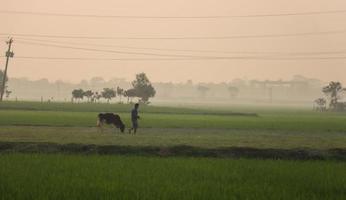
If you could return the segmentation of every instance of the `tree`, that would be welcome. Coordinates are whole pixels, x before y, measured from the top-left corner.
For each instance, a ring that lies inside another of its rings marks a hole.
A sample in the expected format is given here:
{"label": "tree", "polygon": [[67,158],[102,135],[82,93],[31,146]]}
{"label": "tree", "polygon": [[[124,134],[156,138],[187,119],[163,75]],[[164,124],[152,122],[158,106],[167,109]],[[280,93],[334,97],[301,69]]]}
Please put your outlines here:
{"label": "tree", "polygon": [[99,92],[95,92],[92,97],[91,100],[92,102],[96,102],[97,101],[98,102],[102,96]]}
{"label": "tree", "polygon": [[323,98],[319,98],[314,101],[314,105],[313,106],[314,110],[322,112],[326,110],[326,105],[327,101]]}
{"label": "tree", "polygon": [[107,99],[107,103],[109,103],[109,102],[112,98],[116,97],[116,91],[112,88],[104,88],[102,92],[101,93],[102,97],[106,99]]}
{"label": "tree", "polygon": [[199,91],[200,95],[201,98],[205,98],[207,91],[211,90],[207,87],[200,85],[198,85],[197,90]]}
{"label": "tree", "polygon": [[136,92],[137,97],[141,98],[141,101],[145,103],[148,103],[150,97],[154,97],[156,93],[156,91],[147,77],[145,73],[141,73],[136,75],[136,81],[135,79],[132,83],[133,88]]}
{"label": "tree", "polygon": [[121,102],[121,98],[124,94],[124,89],[123,89],[118,86],[116,90],[116,92],[119,97],[119,102]]}
{"label": "tree", "polygon": [[237,97],[239,93],[239,89],[237,87],[231,86],[227,88],[229,93],[230,97],[233,99]]}
{"label": "tree", "polygon": [[9,98],[9,97],[12,92],[13,91],[7,90],[5,92],[5,97],[8,98]]}
{"label": "tree", "polygon": [[90,79],[90,84],[93,86],[99,86],[104,84],[105,82],[105,80],[101,77],[94,77]]}
{"label": "tree", "polygon": [[327,96],[329,97],[330,101],[329,105],[330,109],[336,109],[337,103],[338,105],[339,94],[344,90],[340,82],[336,82],[332,81],[326,86],[322,89],[323,93]]}
{"label": "tree", "polygon": [[83,92],[85,93],[83,94],[86,98],[87,97],[88,102],[93,102],[91,101],[94,94],[94,92],[90,90],[88,90]]}
{"label": "tree", "polygon": [[131,103],[132,102],[132,98],[137,97],[137,95],[136,90],[132,88],[133,89],[129,89],[125,91],[124,92],[124,97],[127,97],[127,103],[129,103],[131,99]]}
{"label": "tree", "polygon": [[78,99],[83,99],[84,95],[84,91],[81,89],[76,89],[72,91],[72,95],[73,99],[80,100]]}

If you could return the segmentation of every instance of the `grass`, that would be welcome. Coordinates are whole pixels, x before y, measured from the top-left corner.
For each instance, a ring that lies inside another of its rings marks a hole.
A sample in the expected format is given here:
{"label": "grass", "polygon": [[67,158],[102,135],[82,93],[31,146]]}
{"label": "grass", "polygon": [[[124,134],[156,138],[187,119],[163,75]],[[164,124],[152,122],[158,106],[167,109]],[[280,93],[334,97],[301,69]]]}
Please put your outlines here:
{"label": "grass", "polygon": [[[346,115],[342,115],[337,113],[318,114],[314,113],[284,114],[262,114],[257,117],[249,116],[234,116],[214,115],[202,114],[204,115],[194,114],[162,114],[146,113],[140,110],[142,119],[140,122],[141,127],[150,128],[213,128],[226,129],[275,130],[298,131],[325,131],[323,132],[333,131],[346,132]],[[9,110],[0,110],[0,125],[57,126],[74,126],[91,127],[96,125],[97,113],[93,112],[43,111],[31,111]],[[130,113],[119,113],[128,126],[130,123]]]}
{"label": "grass", "polygon": [[[319,113],[306,110],[284,109],[280,112],[276,110],[260,110],[264,108],[257,108],[258,116],[224,115],[231,112],[228,107],[222,111],[214,110],[199,111],[194,109],[147,106],[140,110],[141,117],[139,134],[135,137],[127,135],[116,134],[109,128],[102,134],[95,128],[97,112],[87,111],[101,108],[106,109],[123,110],[130,109],[129,105],[108,104],[85,104],[52,103],[18,102],[5,102],[5,104],[0,104],[0,108],[7,106],[6,109],[0,109],[0,141],[11,142],[49,142],[62,144],[71,143],[106,145],[163,146],[186,145],[207,148],[232,147],[273,148],[281,148],[285,149],[296,148],[328,149],[333,148],[346,148],[346,115],[342,113]],[[130,126],[130,114],[126,112],[116,112],[120,114],[126,125]],[[236,111],[242,113],[242,109]],[[39,110],[40,106],[45,107]]]}
{"label": "grass", "polygon": [[[5,101],[0,103],[0,110],[20,110],[43,111],[57,111],[80,112],[129,112],[133,108],[133,104],[118,104],[96,103],[68,103],[56,102],[52,103],[28,102],[23,102]],[[247,114],[245,113],[234,113],[229,110],[214,109],[206,108],[205,109],[199,108],[174,107],[154,106],[150,106],[141,104],[141,111],[148,113],[158,113],[181,114],[222,114],[226,115],[239,114]]]}
{"label": "grass", "polygon": [[81,199],[200,199],[263,199],[267,200],[274,199],[346,199],[346,163],[314,161],[273,161],[249,160],[245,159],[235,160],[196,158],[167,158],[107,156],[48,155],[42,154],[2,154],[0,158],[0,199]]}
{"label": "grass", "polygon": [[327,133],[323,132],[318,132],[314,133],[306,132],[274,131],[262,130],[202,129],[182,128],[142,128],[136,136],[126,134],[122,134],[109,128],[102,133],[95,128],[81,127],[46,127],[24,126],[2,126],[0,132],[0,141],[7,142],[43,142],[63,144],[67,144],[71,143],[80,144],[110,145],[131,146],[169,146],[186,145],[198,147],[209,148],[236,147],[264,148],[287,149],[303,148],[318,149],[322,150],[334,148],[346,148],[346,133],[332,132]]}
{"label": "grass", "polygon": [[[184,157],[152,157],[135,154],[124,156],[61,154],[55,152],[55,154],[16,153],[0,154],[0,199],[147,199],[267,199],[346,199],[346,163],[334,160],[317,161],[287,160],[223,159]],[[276,149],[284,150],[303,149],[311,149],[312,153],[321,152],[328,152],[328,149],[339,148],[341,153],[346,149],[346,115],[342,113],[316,113],[305,109],[238,107],[212,109],[206,107],[201,109],[143,106],[140,111],[141,119],[139,133],[135,136],[115,132],[109,128],[102,133],[95,128],[97,112],[118,112],[126,124],[130,125],[129,112],[131,105],[109,104],[85,104],[21,102],[5,102],[0,104],[0,143],[6,145],[8,141],[21,151],[27,148],[34,151],[41,144],[49,150],[50,146],[45,146],[47,142],[59,144],[75,148],[71,143],[83,149],[85,145],[94,144],[106,149],[108,145],[122,146],[126,149],[139,149],[143,147],[171,147],[186,145],[204,150],[228,147],[241,147],[267,150]],[[244,114],[245,113],[257,113],[257,116]],[[19,146],[23,142],[28,146]]]}

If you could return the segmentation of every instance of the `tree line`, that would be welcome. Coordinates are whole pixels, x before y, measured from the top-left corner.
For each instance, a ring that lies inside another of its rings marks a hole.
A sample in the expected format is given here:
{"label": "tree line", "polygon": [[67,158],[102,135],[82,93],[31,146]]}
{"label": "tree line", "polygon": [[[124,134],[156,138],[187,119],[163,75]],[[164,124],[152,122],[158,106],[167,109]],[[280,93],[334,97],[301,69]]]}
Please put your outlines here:
{"label": "tree line", "polygon": [[122,97],[127,98],[127,103],[132,102],[133,98],[139,98],[140,102],[148,104],[150,98],[155,97],[156,91],[149,80],[145,73],[141,73],[136,75],[136,79],[131,83],[132,88],[126,90],[118,86],[115,88],[105,88],[101,91],[97,91],[78,89],[74,89],[72,92],[72,101],[76,101],[78,102],[86,98],[88,102],[99,102],[103,97],[108,103],[114,98],[119,97],[119,102],[122,102]]}

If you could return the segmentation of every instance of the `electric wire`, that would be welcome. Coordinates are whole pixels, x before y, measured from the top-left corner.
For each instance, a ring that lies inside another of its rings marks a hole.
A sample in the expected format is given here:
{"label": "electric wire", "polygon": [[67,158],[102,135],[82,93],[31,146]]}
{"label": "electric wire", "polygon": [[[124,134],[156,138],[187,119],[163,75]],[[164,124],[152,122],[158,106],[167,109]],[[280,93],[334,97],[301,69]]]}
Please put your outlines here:
{"label": "electric wire", "polygon": [[122,40],[219,40],[236,39],[240,39],[263,38],[275,38],[286,37],[309,36],[329,35],[334,34],[342,34],[346,33],[346,30],[333,30],[331,31],[323,31],[317,32],[313,31],[309,32],[293,33],[269,34],[262,34],[244,35],[222,36],[199,36],[195,37],[191,36],[175,37],[124,37],[90,36],[84,36],[80,35],[80,36],[74,35],[76,36],[66,35],[59,35],[39,34],[34,34],[12,33],[0,33],[0,35],[27,37],[52,38],[78,39],[98,39],[105,40],[109,39]]}
{"label": "electric wire", "polygon": [[85,14],[69,14],[65,13],[43,12],[26,11],[4,10],[0,10],[0,14],[5,14],[28,15],[46,16],[67,17],[75,17],[98,18],[108,18],[131,19],[211,19],[234,18],[251,18],[274,17],[296,16],[319,15],[342,14],[346,13],[346,10],[338,10],[316,11],[297,12],[277,13],[258,14],[238,15],[213,15],[191,16],[162,16],[164,15],[159,16],[131,15],[107,15]]}

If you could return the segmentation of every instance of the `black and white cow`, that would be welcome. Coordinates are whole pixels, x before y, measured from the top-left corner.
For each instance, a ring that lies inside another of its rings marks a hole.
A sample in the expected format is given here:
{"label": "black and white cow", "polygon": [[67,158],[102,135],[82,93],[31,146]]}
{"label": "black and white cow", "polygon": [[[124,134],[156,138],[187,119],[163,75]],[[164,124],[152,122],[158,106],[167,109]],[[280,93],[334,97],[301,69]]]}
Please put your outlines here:
{"label": "black and white cow", "polygon": [[99,114],[98,115],[97,126],[101,128],[102,130],[102,126],[105,124],[108,124],[113,125],[121,130],[121,132],[124,132],[125,128],[125,126],[121,119],[119,115],[112,113],[101,113]]}

